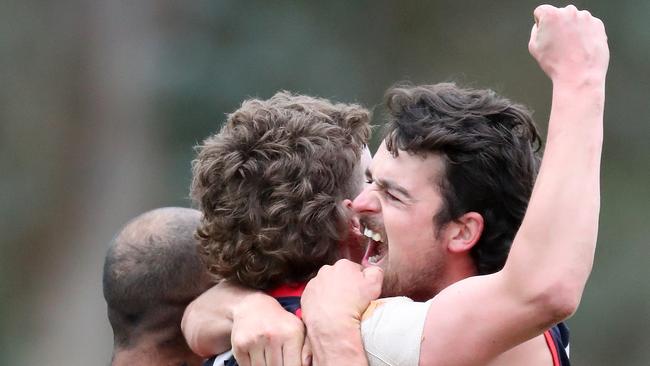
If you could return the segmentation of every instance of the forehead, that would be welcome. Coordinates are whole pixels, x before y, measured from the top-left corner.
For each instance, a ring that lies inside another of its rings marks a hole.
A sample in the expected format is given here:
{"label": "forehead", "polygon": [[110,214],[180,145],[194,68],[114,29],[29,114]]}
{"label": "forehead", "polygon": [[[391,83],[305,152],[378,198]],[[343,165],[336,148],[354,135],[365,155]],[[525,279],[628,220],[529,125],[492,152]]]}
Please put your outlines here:
{"label": "forehead", "polygon": [[440,156],[433,154],[429,154],[426,156],[411,154],[405,151],[400,150],[398,156],[393,156],[386,148],[385,143],[382,143],[373,159],[369,169],[374,179],[389,180],[405,188],[411,193],[421,192],[425,190],[432,190],[436,188],[438,179],[444,171],[444,162]]}

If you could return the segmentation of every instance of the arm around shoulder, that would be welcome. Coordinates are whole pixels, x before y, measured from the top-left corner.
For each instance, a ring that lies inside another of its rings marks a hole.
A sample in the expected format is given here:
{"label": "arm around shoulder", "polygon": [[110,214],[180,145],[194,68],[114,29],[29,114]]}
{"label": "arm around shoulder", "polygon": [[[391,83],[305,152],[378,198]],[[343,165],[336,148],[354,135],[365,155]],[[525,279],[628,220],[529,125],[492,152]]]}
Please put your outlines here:
{"label": "arm around shoulder", "polygon": [[232,285],[226,281],[222,281],[205,292],[189,304],[184,313],[181,324],[181,328],[190,349],[197,354],[203,357],[209,357],[226,351],[232,347],[230,341],[233,322],[233,314],[237,305],[248,295],[256,292]]}

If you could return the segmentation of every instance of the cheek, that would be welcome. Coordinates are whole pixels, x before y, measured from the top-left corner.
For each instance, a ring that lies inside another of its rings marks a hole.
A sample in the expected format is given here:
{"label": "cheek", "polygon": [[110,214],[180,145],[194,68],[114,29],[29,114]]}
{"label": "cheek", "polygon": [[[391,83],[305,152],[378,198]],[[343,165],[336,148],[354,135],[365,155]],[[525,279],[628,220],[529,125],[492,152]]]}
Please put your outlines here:
{"label": "cheek", "polygon": [[389,243],[389,256],[396,260],[411,262],[421,262],[425,257],[422,255],[431,251],[436,242],[432,220],[432,216],[427,213],[409,214],[405,212],[399,212],[394,215],[393,220],[384,222],[385,227]]}

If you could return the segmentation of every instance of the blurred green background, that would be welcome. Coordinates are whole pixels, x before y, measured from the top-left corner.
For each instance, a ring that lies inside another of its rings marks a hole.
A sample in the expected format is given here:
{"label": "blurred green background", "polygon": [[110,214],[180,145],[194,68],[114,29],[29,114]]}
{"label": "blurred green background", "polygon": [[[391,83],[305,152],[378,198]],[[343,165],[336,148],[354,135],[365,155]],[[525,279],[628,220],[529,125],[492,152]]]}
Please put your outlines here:
{"label": "blurred green background", "polygon": [[[0,5],[0,250],[0,365],[80,365],[109,363],[112,340],[101,292],[101,267],[108,242],[125,221],[150,208],[173,205],[188,206],[187,191],[194,145],[219,128],[224,116],[249,96],[269,97],[280,88],[374,107],[376,125],[382,122],[382,93],[395,81],[408,80],[421,84],[452,80],[478,87],[490,87],[531,107],[545,131],[552,86],[526,51],[535,1],[341,1],[319,2],[277,1],[59,1],[55,2],[7,0]],[[604,157],[602,167],[602,209],[598,251],[594,270],[577,314],[569,322],[573,332],[571,355],[576,365],[650,365],[650,284],[649,277],[650,129],[650,2],[641,0],[619,1],[577,1],[606,23],[611,54],[607,93]]]}

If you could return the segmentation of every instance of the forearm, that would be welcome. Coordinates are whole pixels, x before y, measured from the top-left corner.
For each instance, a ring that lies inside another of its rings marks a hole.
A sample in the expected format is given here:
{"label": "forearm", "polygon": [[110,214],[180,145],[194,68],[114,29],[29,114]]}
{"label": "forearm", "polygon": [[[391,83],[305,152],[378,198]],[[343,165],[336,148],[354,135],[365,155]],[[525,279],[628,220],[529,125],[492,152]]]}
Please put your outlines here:
{"label": "forearm", "polygon": [[[576,80],[562,80],[554,82],[552,111],[550,116],[547,143],[541,168],[532,195],[527,212],[513,245],[509,261],[504,269],[504,274],[509,274],[514,282],[514,288],[524,290],[527,297],[553,302],[560,310],[558,317],[563,318],[575,311],[593,263],[597,235],[600,194],[599,179],[603,132],[604,78],[600,80],[589,75],[578,76]],[[549,305],[542,302],[541,306]]]}
{"label": "forearm", "polygon": [[233,323],[233,313],[236,306],[248,295],[255,293],[253,291],[234,286],[222,281],[198,297],[186,309],[181,324],[181,328],[188,344],[192,351],[201,356],[206,357],[221,353],[231,348],[231,334]]}

